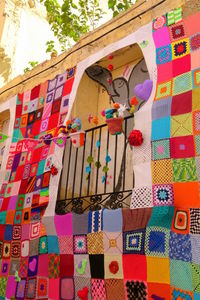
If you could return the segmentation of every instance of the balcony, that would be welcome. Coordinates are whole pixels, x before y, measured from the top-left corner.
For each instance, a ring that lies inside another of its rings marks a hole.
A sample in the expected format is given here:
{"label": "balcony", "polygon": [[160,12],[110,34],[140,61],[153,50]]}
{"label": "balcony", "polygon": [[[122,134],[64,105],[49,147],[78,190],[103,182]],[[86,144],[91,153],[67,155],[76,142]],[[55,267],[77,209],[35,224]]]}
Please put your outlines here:
{"label": "balcony", "polygon": [[[63,214],[67,212],[72,211],[79,214],[90,210],[98,210],[104,208],[113,209],[125,207],[129,207],[131,198],[132,190],[134,183],[134,177],[132,163],[132,151],[127,139],[128,136],[133,127],[134,117],[129,116],[124,119],[124,123],[123,134],[114,136],[109,134],[107,124],[105,124],[86,130],[85,141],[84,146],[80,148],[75,148],[68,138],[64,151],[63,162],[63,168],[60,180],[56,210],[56,214]],[[86,173],[86,167],[91,171]]]}

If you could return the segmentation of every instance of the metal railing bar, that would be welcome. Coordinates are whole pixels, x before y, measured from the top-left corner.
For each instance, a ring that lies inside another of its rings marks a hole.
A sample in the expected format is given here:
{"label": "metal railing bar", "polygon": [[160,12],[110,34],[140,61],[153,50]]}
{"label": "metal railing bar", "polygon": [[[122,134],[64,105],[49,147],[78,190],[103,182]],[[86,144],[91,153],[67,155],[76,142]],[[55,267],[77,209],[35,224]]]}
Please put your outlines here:
{"label": "metal railing bar", "polygon": [[80,190],[79,195],[81,198],[82,190],[82,183],[83,179],[84,165],[85,153],[86,143],[87,131],[85,134],[85,139],[83,151],[82,162],[81,173],[80,186]]}
{"label": "metal railing bar", "polygon": [[[91,146],[90,151],[90,156],[92,156],[93,144],[94,134],[94,130],[92,130]],[[87,193],[87,197],[89,194],[90,181],[91,175],[91,171],[89,174],[88,182]],[[90,166],[91,168],[91,163],[89,164]]]}
{"label": "metal railing bar", "polygon": [[[102,127],[100,127],[99,130],[99,137],[98,142],[99,140],[100,146],[98,147],[98,151],[97,162],[99,163],[100,156],[101,142],[101,135]],[[98,179],[99,171],[99,167],[97,167],[96,180],[95,195],[97,193],[98,185]]]}
{"label": "metal railing bar", "polygon": [[115,150],[114,165],[114,172],[113,176],[114,174],[113,179],[113,190],[115,193],[115,189],[116,177],[116,170],[117,156],[117,149],[118,135],[116,135],[115,138]]}
{"label": "metal railing bar", "polygon": [[[106,156],[108,154],[109,150],[109,132],[107,129],[107,137],[106,152]],[[104,190],[104,195],[106,193],[106,189],[107,187],[106,183],[107,179],[107,171],[105,174]],[[107,161],[106,163],[106,167],[108,165]]]}
{"label": "metal railing bar", "polygon": [[126,146],[127,148],[126,144],[127,128],[127,119],[125,119],[125,126],[124,141],[124,149],[123,160],[124,158],[123,164],[124,162],[123,169],[123,191],[125,187],[125,183],[126,167]]}
{"label": "metal railing bar", "polygon": [[70,147],[69,154],[68,165],[67,176],[66,185],[65,198],[67,198],[68,185],[69,177],[70,166],[71,160],[71,154],[72,144],[70,141]]}
{"label": "metal railing bar", "polygon": [[75,183],[76,175],[76,170],[77,164],[78,152],[78,148],[76,148],[75,162],[74,169],[74,175],[73,182],[72,195],[72,199],[74,196]]}

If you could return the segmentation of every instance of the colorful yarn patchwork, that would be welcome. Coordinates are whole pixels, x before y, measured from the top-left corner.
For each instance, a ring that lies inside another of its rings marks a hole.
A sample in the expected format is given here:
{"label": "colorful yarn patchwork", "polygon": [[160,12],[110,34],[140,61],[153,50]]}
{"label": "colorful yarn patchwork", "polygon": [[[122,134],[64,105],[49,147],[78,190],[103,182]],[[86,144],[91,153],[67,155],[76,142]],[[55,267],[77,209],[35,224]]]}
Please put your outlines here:
{"label": "colorful yarn patchwork", "polygon": [[[198,300],[200,293],[200,262],[199,258],[200,212],[199,186],[200,174],[200,165],[199,160],[200,150],[199,104],[200,70],[198,64],[198,52],[200,47],[198,21],[194,23],[195,13],[189,13],[187,20],[182,20],[182,7],[153,20],[153,37],[156,48],[156,62],[158,66],[158,79],[152,113],[151,152],[149,148],[148,159],[152,158],[152,186],[135,186],[133,191],[130,210],[120,209],[110,211],[106,209],[79,215],[72,214],[46,216],[44,212],[49,200],[49,184],[52,176],[50,169],[57,146],[52,142],[48,144],[37,142],[38,138],[46,136],[57,136],[57,130],[66,117],[76,68],[70,69],[55,78],[35,87],[30,91],[17,95],[13,136],[0,195],[0,299],[61,299],[70,300],[79,298],[78,293],[88,291],[88,299],[101,300],[112,299],[116,300],[135,299],[179,299]],[[139,162],[134,163],[138,169],[139,164],[145,162],[144,156]],[[148,141],[144,141],[143,147],[147,147]],[[162,32],[165,39],[159,39]],[[197,21],[200,17],[198,12]]]}

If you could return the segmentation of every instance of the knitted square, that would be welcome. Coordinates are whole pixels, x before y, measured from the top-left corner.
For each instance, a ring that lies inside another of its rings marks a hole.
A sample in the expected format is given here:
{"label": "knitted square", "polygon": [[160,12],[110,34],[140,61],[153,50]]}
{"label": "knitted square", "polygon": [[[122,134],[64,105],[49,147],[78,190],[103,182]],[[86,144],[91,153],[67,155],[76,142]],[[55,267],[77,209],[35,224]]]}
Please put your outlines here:
{"label": "knitted square", "polygon": [[169,284],[153,283],[149,283],[148,281],[148,298],[156,300],[157,298],[160,299],[170,299],[170,286]]}
{"label": "knitted square", "polygon": [[90,284],[91,279],[86,277],[78,276],[74,276],[74,280],[75,294],[76,298],[74,299],[80,299],[78,298],[77,297],[77,292],[83,290],[86,286],[88,289],[88,300],[91,300],[91,282]]}
{"label": "knitted square", "polygon": [[172,287],[171,288],[171,294],[173,298],[170,299],[174,300],[185,299],[192,300],[193,298],[193,293],[189,291],[187,291],[180,289]]}
{"label": "knitted square", "polygon": [[134,299],[143,300],[148,299],[147,296],[147,287],[145,282],[134,281],[132,280],[127,280],[125,283],[125,284],[127,299]]}
{"label": "knitted square", "polygon": [[190,223],[190,217],[189,210],[187,209],[183,209],[175,208],[174,219],[173,217],[172,226],[172,231],[178,233],[182,234],[186,234],[189,233]]}
{"label": "knitted square", "polygon": [[58,236],[59,246],[60,254],[73,254],[73,238],[72,234],[71,236],[69,235],[65,235],[67,236]]}
{"label": "knitted square", "polygon": [[152,191],[150,187],[142,187],[140,188],[134,188],[132,194],[131,205],[129,206],[133,209],[134,208],[138,209],[136,208],[148,207],[152,207]]}
{"label": "knitted square", "polygon": [[193,135],[192,115],[191,113],[190,113],[186,113],[188,114],[183,114],[176,116],[172,116],[171,119],[171,137],[186,136]]}
{"label": "knitted square", "polygon": [[151,139],[152,141],[166,139],[170,138],[170,134],[171,120],[170,116],[166,116],[168,117],[165,117],[152,121],[152,126]]}
{"label": "knitted square", "polygon": [[190,51],[195,51],[199,49],[200,49],[200,33],[197,33],[197,34],[190,36],[189,41],[190,39]]}
{"label": "knitted square", "polygon": [[188,91],[188,92],[183,93],[179,95],[173,96],[172,99],[171,113],[174,117],[174,115],[178,115],[188,113],[192,111],[192,91]]}
{"label": "knitted square", "polygon": [[95,300],[106,300],[106,294],[105,281],[101,279],[91,279],[91,291],[92,299]]}
{"label": "knitted square", "polygon": [[169,241],[169,232],[168,230],[157,227],[147,227],[145,243],[145,254],[148,256],[164,257],[168,257],[169,255],[169,245],[168,247]]}
{"label": "knitted square", "polygon": [[103,232],[97,232],[95,233],[91,233],[87,235],[87,240],[88,254],[103,254],[104,252],[103,236]]}
{"label": "knitted square", "polygon": [[90,256],[82,254],[84,255],[74,255],[74,272],[75,276],[87,277],[91,277],[90,272],[90,266],[89,257]]}
{"label": "knitted square", "polygon": [[151,257],[147,256],[147,281],[150,282],[161,283],[170,284],[170,277],[169,264],[169,260],[168,258],[156,257]]}
{"label": "knitted square", "polygon": [[173,182],[172,169],[172,160],[170,159],[164,159],[166,160],[161,160],[153,161],[152,164],[152,180],[153,184],[162,184],[171,183]]}
{"label": "knitted square", "polygon": [[103,228],[103,210],[100,210],[96,211],[90,211],[88,214],[88,233],[98,232],[102,230]]}
{"label": "knitted square", "polygon": [[200,234],[200,209],[196,208],[198,209],[190,209],[190,233],[195,234]]}
{"label": "knitted square", "polygon": [[175,206],[185,208],[195,207],[199,207],[199,183],[197,182],[177,182],[173,184],[174,188],[174,200]]}
{"label": "knitted square", "polygon": [[171,158],[187,158],[194,157],[195,155],[194,139],[192,135],[187,135],[189,136],[179,137],[175,137],[170,139],[170,146]]}
{"label": "knitted square", "polygon": [[74,235],[73,238],[73,244],[74,254],[87,254],[87,235]]}
{"label": "knitted square", "polygon": [[192,76],[191,72],[188,72],[181,75],[174,77],[173,82],[173,87],[172,94],[173,96],[176,95],[186,92],[190,90],[192,90]]}
{"label": "knitted square", "polygon": [[48,287],[49,279],[44,277],[38,277],[37,280],[37,289],[36,296],[37,294],[37,299],[44,299],[48,298]]}
{"label": "knitted square", "polygon": [[64,300],[73,300],[75,296],[74,293],[74,279],[72,278],[61,278],[60,283],[60,295],[59,299]]}
{"label": "knitted square", "polygon": [[129,279],[131,278],[139,280],[146,281],[147,279],[147,259],[145,255],[131,254],[123,254],[122,258],[123,262],[123,267],[124,279]]}
{"label": "knitted square", "polygon": [[190,71],[191,69],[191,56],[190,54],[186,54],[188,55],[182,57],[178,59],[173,60],[172,63],[172,68],[173,76],[171,77],[175,77],[182,74]]}
{"label": "knitted square", "polygon": [[195,88],[200,87],[200,68],[197,69],[192,71],[192,76],[193,88]]}
{"label": "knitted square", "polygon": [[145,229],[140,229],[140,230],[124,232],[123,235],[123,253],[128,254],[144,254],[144,250],[145,234]]}
{"label": "knitted square", "polygon": [[171,259],[175,259],[183,261],[190,262],[192,259],[191,245],[190,236],[187,234],[179,234],[172,232],[170,232],[169,247],[169,256]]}
{"label": "knitted square", "polygon": [[160,47],[156,49],[156,61],[157,65],[162,64],[164,64],[172,60],[172,51],[170,43],[169,45]]}
{"label": "knitted square", "polygon": [[109,254],[121,254],[122,252],[122,233],[120,232],[104,232],[103,241],[104,239],[104,253]]}
{"label": "knitted square", "polygon": [[199,235],[191,234],[190,237],[191,242],[192,262],[197,264],[200,265],[200,254],[199,256],[200,250],[200,242]]}
{"label": "knitted square", "polygon": [[186,37],[186,31],[185,33],[184,23],[182,22],[177,23],[179,24],[175,24],[169,27],[170,38],[172,42]]}
{"label": "knitted square", "polygon": [[195,158],[184,158],[180,159],[173,159],[173,164],[172,162],[173,168],[173,181],[176,182],[186,182],[197,181],[197,173],[196,169]]}
{"label": "knitted square", "polygon": [[36,287],[37,281],[36,283],[36,278],[28,278],[27,281],[26,286],[26,290],[25,295],[27,299],[34,299],[36,294]]}
{"label": "knitted square", "polygon": [[172,42],[172,59],[177,59],[186,55],[190,53],[189,40],[188,38],[184,38],[186,39],[175,41],[177,42]]}
{"label": "knitted square", "polygon": [[174,260],[170,259],[170,280],[171,286],[173,286],[182,289],[186,291],[191,291],[192,289],[192,285],[191,270],[190,263],[178,260]]}
{"label": "knitted square", "polygon": [[104,260],[105,278],[110,279],[108,278],[112,278],[123,279],[123,274],[122,259],[122,255],[104,255]]}
{"label": "knitted square", "polygon": [[200,135],[195,135],[195,145],[196,155],[198,155],[199,157],[200,153]]}
{"label": "knitted square", "polygon": [[125,294],[124,281],[121,279],[106,279],[105,281],[106,287],[106,291],[107,299],[124,300],[125,300]]}
{"label": "knitted square", "polygon": [[200,110],[200,104],[199,100],[200,94],[200,88],[195,88],[197,89],[193,89],[192,92],[192,111]]}
{"label": "knitted square", "polygon": [[170,146],[169,139],[164,139],[166,140],[153,141],[152,144],[152,160],[157,160],[161,159],[170,158]]}
{"label": "knitted square", "polygon": [[150,219],[148,225],[149,228],[151,226],[156,227],[160,227],[168,229],[171,229],[172,220],[174,215],[174,207],[170,206],[166,206],[162,207],[161,206],[157,206],[153,208],[153,211]]}
{"label": "knitted square", "polygon": [[172,97],[168,97],[163,99],[162,99],[158,101],[154,101],[152,107],[152,120],[154,120],[169,116],[171,115],[171,107]]}
{"label": "knitted square", "polygon": [[173,205],[174,201],[174,197],[173,186],[172,184],[165,185],[159,184],[161,185],[153,185],[152,189],[153,193],[153,200],[154,206],[164,206]]}
{"label": "knitted square", "polygon": [[199,282],[200,274],[200,265],[192,263],[191,265],[192,281],[193,291],[196,292],[200,293],[200,280]]}
{"label": "knitted square", "polygon": [[153,208],[141,208],[137,209],[122,209],[123,221],[123,231],[133,231],[139,229],[145,229],[148,223],[152,213]]}
{"label": "knitted square", "polygon": [[104,276],[104,255],[102,254],[98,254],[100,255],[89,255],[90,266],[91,278],[102,278],[103,280]]}
{"label": "knitted square", "polygon": [[158,84],[157,87],[156,95],[155,100],[159,100],[160,99],[165,98],[172,95],[172,82],[171,80],[163,83]]}

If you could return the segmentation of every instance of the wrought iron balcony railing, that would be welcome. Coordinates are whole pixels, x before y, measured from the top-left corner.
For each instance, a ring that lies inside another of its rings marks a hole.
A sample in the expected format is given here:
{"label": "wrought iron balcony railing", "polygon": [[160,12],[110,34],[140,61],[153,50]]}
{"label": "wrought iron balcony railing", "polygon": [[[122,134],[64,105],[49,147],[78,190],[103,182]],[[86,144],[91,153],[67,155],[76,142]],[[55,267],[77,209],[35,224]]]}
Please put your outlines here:
{"label": "wrought iron balcony railing", "polygon": [[[132,151],[127,139],[128,136],[133,127],[134,118],[129,116],[124,119],[123,134],[114,136],[110,135],[106,124],[101,125],[85,131],[85,142],[83,147],[75,149],[69,139],[67,140],[64,152],[63,161],[63,168],[60,180],[56,210],[56,214],[63,214],[69,211],[73,211],[77,213],[82,213],[89,210],[97,210],[103,208],[108,208],[113,209],[121,207],[129,207],[132,191],[134,184],[134,178],[132,160]],[[86,173],[86,166],[90,167],[90,173]],[[104,159],[109,156],[109,161]]]}

